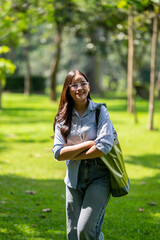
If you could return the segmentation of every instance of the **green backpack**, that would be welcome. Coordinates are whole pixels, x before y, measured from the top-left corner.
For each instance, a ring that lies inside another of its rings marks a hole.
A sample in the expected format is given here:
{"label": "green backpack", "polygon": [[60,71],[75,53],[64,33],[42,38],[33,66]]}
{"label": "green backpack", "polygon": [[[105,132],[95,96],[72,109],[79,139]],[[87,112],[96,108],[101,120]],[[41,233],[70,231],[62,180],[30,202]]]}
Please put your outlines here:
{"label": "green backpack", "polygon": [[[103,161],[110,172],[111,188],[111,193],[113,197],[120,197],[125,195],[128,194],[129,190],[130,182],[127,174],[123,157],[121,148],[118,139],[116,131],[114,134],[115,138],[113,144],[113,146],[110,152],[100,157],[102,161]],[[100,111],[100,109],[102,105],[107,105],[100,103],[96,108],[96,122],[98,126],[98,122]]]}

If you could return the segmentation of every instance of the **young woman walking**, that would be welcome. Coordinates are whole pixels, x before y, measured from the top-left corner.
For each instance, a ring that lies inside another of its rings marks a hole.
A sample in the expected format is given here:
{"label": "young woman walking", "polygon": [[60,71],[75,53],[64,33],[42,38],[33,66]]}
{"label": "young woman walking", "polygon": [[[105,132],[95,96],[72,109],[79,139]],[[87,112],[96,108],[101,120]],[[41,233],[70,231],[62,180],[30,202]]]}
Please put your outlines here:
{"label": "young woman walking", "polygon": [[101,229],[104,217],[106,207],[110,197],[110,174],[100,157],[110,151],[113,145],[115,131],[110,119],[108,112],[105,106],[101,106],[98,124],[96,122],[96,110],[97,104],[91,100],[90,93],[90,86],[86,75],[78,70],[72,70],[66,77],[61,96],[58,112],[55,118],[54,127],[55,133],[53,151],[55,158],[59,161],[66,161],[67,169],[65,180],[66,188],[66,207],[67,229],[67,240],[103,240],[104,238]]}

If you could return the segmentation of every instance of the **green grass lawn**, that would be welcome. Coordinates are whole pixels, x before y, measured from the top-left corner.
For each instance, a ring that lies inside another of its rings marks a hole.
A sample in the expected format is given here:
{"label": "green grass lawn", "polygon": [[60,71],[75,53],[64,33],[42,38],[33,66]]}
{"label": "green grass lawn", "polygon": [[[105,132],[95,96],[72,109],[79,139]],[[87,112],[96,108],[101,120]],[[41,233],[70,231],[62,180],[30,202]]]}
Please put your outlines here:
{"label": "green grass lawn", "polygon": [[[5,93],[3,96],[3,109],[0,113],[0,239],[5,240],[59,240],[66,240],[65,219],[65,186],[63,181],[65,174],[65,162],[56,162],[52,153],[53,140],[49,137],[53,135],[52,126],[53,120],[57,110],[57,104],[51,102],[47,96],[33,95],[29,97],[19,94],[13,94]],[[98,102],[106,102],[109,110],[111,119],[118,133],[125,159],[127,169],[131,183],[130,191],[127,196],[120,198],[111,198],[106,213],[103,226],[103,232],[105,236],[105,240],[158,240],[160,235],[160,124],[160,102],[156,102],[154,120],[155,131],[147,131],[148,119],[148,102],[139,99],[136,103],[138,123],[134,123],[133,115],[126,112],[126,101],[124,98],[112,99],[99,99],[93,98]],[[43,209],[50,209],[50,212],[43,212]]]}

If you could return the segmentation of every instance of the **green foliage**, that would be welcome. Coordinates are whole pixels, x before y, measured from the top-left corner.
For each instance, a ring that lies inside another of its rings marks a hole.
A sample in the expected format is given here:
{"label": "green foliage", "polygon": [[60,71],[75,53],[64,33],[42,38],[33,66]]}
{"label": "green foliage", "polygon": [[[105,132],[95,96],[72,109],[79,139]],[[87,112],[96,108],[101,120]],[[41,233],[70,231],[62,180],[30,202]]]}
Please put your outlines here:
{"label": "green foliage", "polygon": [[[6,85],[5,84],[6,76],[6,74],[10,74],[14,73],[16,67],[15,66],[10,60],[7,60],[3,58],[0,58],[0,81],[2,82],[2,86]],[[5,53],[6,53],[10,50],[9,49],[7,46],[4,46],[0,47],[0,54]]]}
{"label": "green foliage", "polygon": [[79,18],[80,23],[75,31],[76,31],[77,38],[78,37],[82,37],[85,39],[86,45],[86,53],[89,55],[98,55],[102,57],[105,57],[107,53],[108,38],[108,34],[111,32],[116,32],[117,26],[117,24],[121,24],[120,23],[125,21],[126,16],[121,12],[121,14],[117,14],[117,11],[116,2],[110,1],[104,2],[106,1],[97,1],[93,0],[95,1],[81,1],[77,4],[79,7],[79,15],[77,14]]}
{"label": "green foliage", "polygon": [[10,45],[11,42],[15,44],[13,45],[17,45],[18,40],[20,36],[19,35],[17,32],[17,27],[15,23],[15,16],[14,16],[11,14],[12,10],[12,1],[10,0],[7,1],[3,0],[1,4],[0,5],[0,19],[1,19],[0,23],[0,27],[1,43],[8,45]]}
{"label": "green foliage", "polygon": [[[45,1],[25,0],[19,0],[15,1],[9,0],[2,0],[0,7],[0,28],[1,42],[11,47],[12,50],[11,55],[17,67],[17,74],[22,75],[26,75],[26,65],[24,55],[24,47],[28,49],[32,75],[37,75],[50,76],[50,63],[55,56],[56,48],[56,33],[57,29],[63,31],[62,54],[58,76],[59,82],[63,82],[63,77],[67,71],[74,67],[80,68],[85,71],[91,68],[95,70],[94,63],[92,61],[95,56],[100,59],[104,67],[101,73],[100,79],[108,75],[112,79],[117,79],[117,86],[123,86],[123,90],[126,86],[126,81],[121,79],[126,79],[127,59],[127,46],[128,34],[127,29],[128,13],[130,6],[133,6],[134,16],[134,78],[139,81],[143,81],[150,70],[148,70],[142,75],[143,70],[148,69],[150,65],[151,38],[152,28],[153,6],[158,6],[157,0],[152,1],[148,0],[113,0],[115,1],[107,0],[93,0],[89,1],[85,0],[49,0]],[[158,62],[160,58],[157,50],[157,56]]]}
{"label": "green foliage", "polygon": [[31,34],[35,33],[38,29],[39,24],[42,24],[44,19],[43,20],[44,10],[39,7],[39,3],[37,1],[31,0],[26,1],[22,0],[13,1],[11,0],[6,0],[8,1],[3,0],[3,1],[0,7],[0,19],[1,17],[0,25],[1,41],[5,44],[15,46],[19,45],[26,46],[29,44],[26,38],[26,33],[30,33]]}
{"label": "green foliage", "polygon": [[[32,95],[28,97],[21,94],[3,94],[4,108],[0,114],[0,123],[1,127],[0,138],[0,185],[1,189],[0,202],[0,240],[48,240],[52,239],[59,240],[65,240],[65,186],[63,181],[66,167],[64,162],[56,162],[52,152],[53,140],[49,137],[53,135],[52,128],[53,119],[56,114],[58,105],[50,102],[47,96]],[[147,130],[148,115],[148,102],[137,98],[138,124],[134,125],[133,120],[133,116],[126,112],[126,100],[120,97],[116,99],[106,99],[92,98],[98,102],[106,102],[108,107],[111,119],[118,133],[125,159],[127,169],[131,182],[130,192],[126,197],[120,198],[111,198],[106,213],[102,230],[106,239],[115,240],[115,239],[126,240],[154,240],[159,238],[160,232],[160,222],[159,205],[160,193],[159,189],[160,169],[160,150],[159,146],[160,132],[159,121],[160,123],[160,103],[156,101],[155,108],[155,131],[151,132]],[[41,212],[47,208],[51,209],[51,212]]]}
{"label": "green foliage", "polygon": [[142,11],[143,9],[151,4],[151,1],[149,0],[119,0],[117,4],[118,9],[119,8],[122,8],[128,10],[131,6],[135,8],[137,9],[135,10],[139,10]]}
{"label": "green foliage", "polygon": [[9,47],[5,46],[1,46],[0,49],[0,54],[9,52]]}
{"label": "green foliage", "polygon": [[159,4],[159,0],[150,0],[154,3]]}

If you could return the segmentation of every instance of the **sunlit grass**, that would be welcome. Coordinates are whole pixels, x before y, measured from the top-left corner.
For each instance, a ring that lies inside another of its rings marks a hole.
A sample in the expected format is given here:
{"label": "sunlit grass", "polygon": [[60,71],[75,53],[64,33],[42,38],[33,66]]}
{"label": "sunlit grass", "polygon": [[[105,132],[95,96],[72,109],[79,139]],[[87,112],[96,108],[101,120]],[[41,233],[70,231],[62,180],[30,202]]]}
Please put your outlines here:
{"label": "sunlit grass", "polygon": [[[26,96],[19,94],[9,94],[5,93],[3,96],[3,109],[0,113],[0,239],[5,240],[45,240],[49,240],[54,239],[65,240],[65,189],[64,180],[66,167],[64,162],[58,162],[55,160],[52,152],[53,140],[50,136],[53,136],[53,120],[57,110],[57,103],[51,102],[47,96],[36,95]],[[118,96],[118,98],[109,99],[104,99],[92,98],[98,102],[105,102],[109,111],[111,119],[117,131],[123,151],[127,169],[131,183],[130,192],[128,196],[121,198],[112,198],[108,206],[104,221],[103,230],[106,239],[113,240],[128,240],[132,239],[141,240],[157,240],[160,233],[160,214],[159,210],[160,202],[160,140],[160,111],[160,102],[156,101],[155,107],[154,124],[155,131],[148,131],[148,102],[137,98],[136,104],[138,124],[135,124],[133,115],[126,112],[126,98]],[[46,208],[50,208],[52,212],[44,213],[41,211]],[[33,191],[34,194],[26,194],[28,190]]]}

